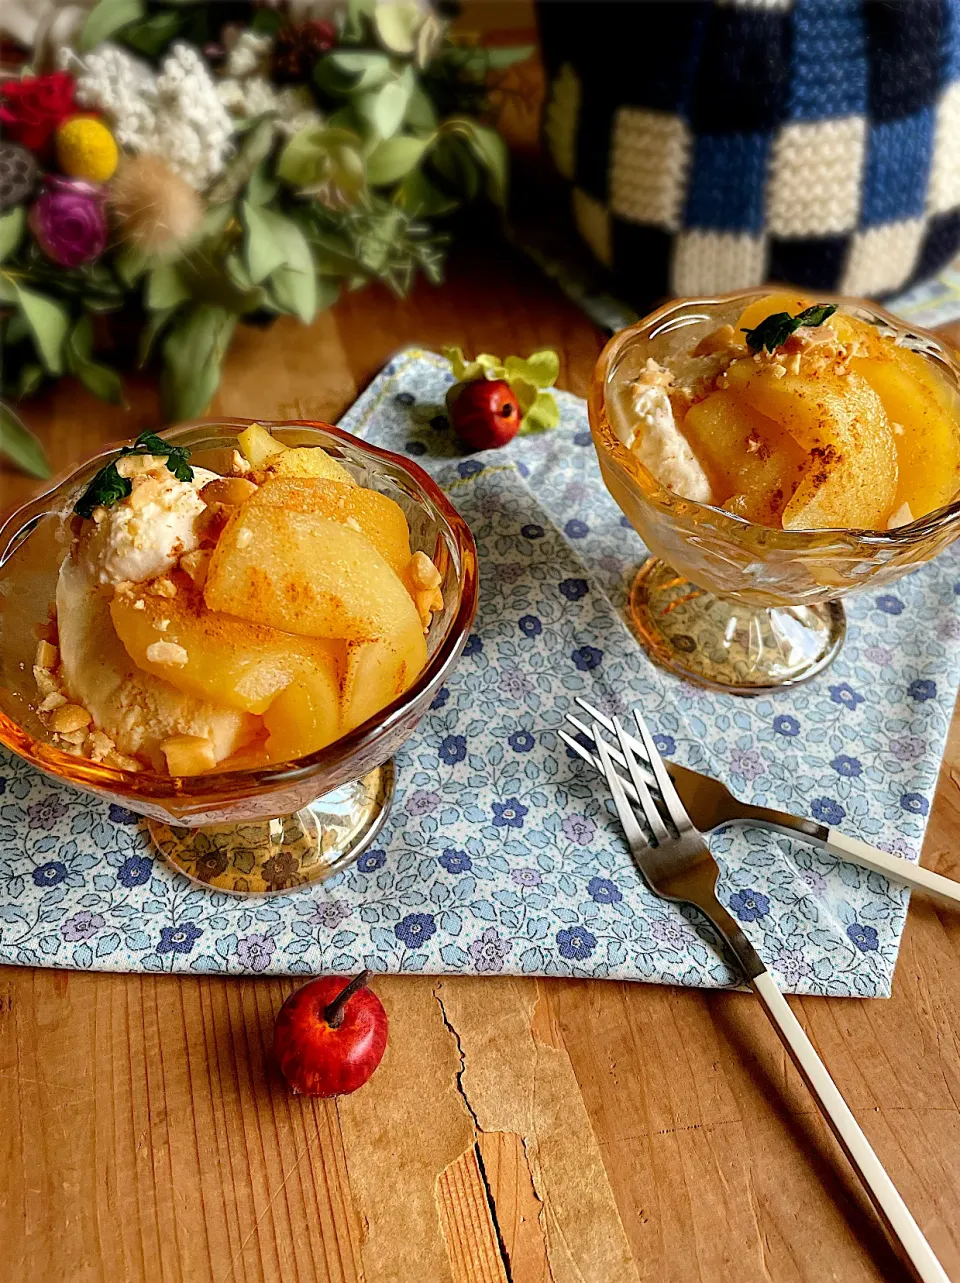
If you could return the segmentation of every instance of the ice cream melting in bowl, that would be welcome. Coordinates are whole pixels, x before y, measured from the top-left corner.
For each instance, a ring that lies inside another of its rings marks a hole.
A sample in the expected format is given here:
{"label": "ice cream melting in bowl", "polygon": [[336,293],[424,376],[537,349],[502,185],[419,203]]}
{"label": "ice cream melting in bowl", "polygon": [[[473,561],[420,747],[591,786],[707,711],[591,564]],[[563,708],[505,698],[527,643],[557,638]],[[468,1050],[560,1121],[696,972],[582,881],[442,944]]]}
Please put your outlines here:
{"label": "ice cream melting in bowl", "polygon": [[[117,454],[110,449],[59,480],[41,496],[12,515],[0,529],[0,742],[49,776],[145,816],[152,841],[172,863],[197,882],[238,894],[276,894],[321,880],[358,858],[379,834],[387,818],[396,780],[393,758],[418,723],[453,668],[466,641],[476,609],[478,587],[476,549],[469,529],[434,481],[415,464],[324,424],[288,421],[264,425],[286,446],[319,446],[346,468],[360,485],[387,495],[404,509],[413,549],[429,556],[441,574],[443,609],[432,617],[426,638],[427,662],[412,685],[399,698],[323,749],[295,760],[270,765],[239,752],[205,773],[179,776],[142,767],[135,771],[68,752],[37,708],[41,698],[33,672],[38,640],[57,595],[60,568],[71,547],[69,514],[96,472]],[[184,425],[163,434],[165,441],[188,448],[192,466],[222,473],[248,420],[219,420]],[[96,549],[95,565],[124,578],[130,548],[114,528],[109,548]]]}

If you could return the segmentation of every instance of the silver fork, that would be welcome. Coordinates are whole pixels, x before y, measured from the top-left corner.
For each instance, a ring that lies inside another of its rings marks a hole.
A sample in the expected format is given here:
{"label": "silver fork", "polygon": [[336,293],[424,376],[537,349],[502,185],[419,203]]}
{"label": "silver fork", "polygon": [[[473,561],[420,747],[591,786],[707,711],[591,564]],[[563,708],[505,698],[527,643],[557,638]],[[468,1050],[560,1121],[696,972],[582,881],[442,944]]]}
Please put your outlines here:
{"label": "silver fork", "polygon": [[860,1179],[877,1212],[920,1283],[950,1283],[942,1267],[793,1012],[738,923],[717,898],[715,890],[719,869],[703,838],[691,822],[643,718],[633,710],[650,769],[675,833],[669,828],[655,802],[620,721],[613,719],[620,752],[653,840],[646,840],[598,723],[594,723],[593,736],[630,850],[652,892],[665,899],[692,905],[704,915],[729,946],[837,1140]]}

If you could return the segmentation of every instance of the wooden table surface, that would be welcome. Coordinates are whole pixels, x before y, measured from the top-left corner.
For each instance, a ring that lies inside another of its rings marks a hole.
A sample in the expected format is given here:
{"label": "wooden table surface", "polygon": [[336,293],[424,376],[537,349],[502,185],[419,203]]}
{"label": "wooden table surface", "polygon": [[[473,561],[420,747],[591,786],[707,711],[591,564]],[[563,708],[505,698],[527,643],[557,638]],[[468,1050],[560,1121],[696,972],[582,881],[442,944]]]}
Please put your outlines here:
{"label": "wooden table surface", "polygon": [[[4,1283],[311,1282],[420,1283],[634,1283],[862,1281],[904,1277],[861,1191],[769,1026],[751,997],[622,983],[493,978],[383,977],[376,982],[392,1023],[386,1057],[372,1081],[354,1096],[323,1104],[292,1097],[278,1080],[268,1055],[274,1016],[294,981],[104,975],[2,968],[0,982],[0,1277]],[[420,288],[404,303],[375,288],[349,296],[307,330],[286,319],[267,331],[239,328],[212,413],[336,419],[396,347],[412,342],[508,353],[550,344],[561,352],[561,385],[583,395],[604,336],[530,267],[501,248],[459,254],[443,289]],[[918,895],[911,905],[891,1000],[790,1000],[951,1277],[960,1278],[960,915]],[[131,387],[129,411],[104,406],[68,382],[25,409],[58,470],[103,441],[126,437],[157,423],[154,393],[146,380]],[[960,731],[956,722],[922,856],[926,865],[960,878]],[[0,470],[3,508],[27,495],[32,483]]]}

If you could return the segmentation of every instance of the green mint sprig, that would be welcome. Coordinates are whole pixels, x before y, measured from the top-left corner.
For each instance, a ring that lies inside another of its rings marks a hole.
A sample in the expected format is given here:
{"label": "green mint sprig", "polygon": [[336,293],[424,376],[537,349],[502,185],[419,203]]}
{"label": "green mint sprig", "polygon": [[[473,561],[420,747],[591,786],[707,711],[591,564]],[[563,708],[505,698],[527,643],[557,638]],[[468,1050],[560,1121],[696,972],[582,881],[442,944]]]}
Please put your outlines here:
{"label": "green mint sprig", "polygon": [[[74,507],[74,512],[82,518],[90,518],[94,509],[99,506],[108,507],[131,494],[132,488],[131,480],[120,475],[114,460],[96,473],[86,490]],[[134,455],[154,455],[165,456],[166,467],[179,481],[190,482],[193,478],[193,470],[189,464],[189,451],[183,447],[171,445],[153,433],[145,432],[139,435],[134,445],[120,449],[118,458]]]}
{"label": "green mint sprig", "polygon": [[788,312],[779,312],[766,317],[759,325],[751,329],[744,329],[747,345],[754,353],[764,349],[771,353],[779,347],[798,329],[806,326],[811,327],[821,325],[837,311],[837,304],[818,304],[810,307],[791,317]]}

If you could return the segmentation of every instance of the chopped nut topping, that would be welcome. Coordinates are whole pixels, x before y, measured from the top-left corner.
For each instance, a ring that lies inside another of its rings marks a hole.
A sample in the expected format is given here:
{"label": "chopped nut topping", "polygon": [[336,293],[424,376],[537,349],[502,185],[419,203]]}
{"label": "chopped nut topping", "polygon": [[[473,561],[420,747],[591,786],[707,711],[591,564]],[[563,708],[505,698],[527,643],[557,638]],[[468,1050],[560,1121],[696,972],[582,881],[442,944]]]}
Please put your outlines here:
{"label": "chopped nut topping", "polygon": [[252,471],[251,465],[239,450],[233,450],[231,456],[230,467],[232,475],[237,476],[244,476],[248,474]]}
{"label": "chopped nut topping", "polygon": [[95,729],[90,734],[88,749],[91,757],[96,762],[104,761],[109,755],[115,752],[116,746],[112,740],[101,731]]}
{"label": "chopped nut topping", "polygon": [[415,588],[424,589],[433,589],[439,586],[442,581],[442,576],[432,560],[423,551],[418,551],[413,554],[410,564],[410,578]]}
{"label": "chopped nut topping", "polygon": [[197,550],[183,555],[180,560],[180,567],[189,577],[198,589],[202,589],[207,577],[211,556],[209,551]]}
{"label": "chopped nut topping", "polygon": [[116,470],[120,476],[129,479],[133,478],[139,475],[155,471],[164,466],[165,460],[158,455],[127,455],[116,460]]}
{"label": "chopped nut topping", "polygon": [[147,587],[146,591],[154,595],[166,598],[174,598],[177,594],[177,588],[175,583],[167,576],[163,576],[153,580]]}
{"label": "chopped nut topping", "polygon": [[38,711],[42,713],[50,712],[58,708],[67,703],[66,697],[57,691],[46,696],[38,706]]}
{"label": "chopped nut topping", "polygon": [[135,758],[116,752],[108,752],[104,763],[117,769],[124,770],[136,773],[142,771],[142,764]]}
{"label": "chopped nut topping", "polygon": [[145,653],[148,661],[161,665],[182,666],[188,662],[189,656],[185,648],[176,643],[165,641],[157,641],[148,646]]}
{"label": "chopped nut topping", "polygon": [[254,483],[242,477],[219,477],[205,485],[200,492],[200,497],[207,507],[213,507],[220,504],[235,508],[247,500],[257,489]]}
{"label": "chopped nut topping", "polygon": [[49,724],[53,731],[60,734],[70,734],[88,726],[92,720],[89,712],[79,705],[66,703],[53,710],[51,714]]}
{"label": "chopped nut topping", "polygon": [[58,739],[72,745],[83,746],[87,739],[87,732],[85,728],[80,728],[75,731],[65,732],[58,732]]}
{"label": "chopped nut topping", "polygon": [[39,668],[51,670],[55,668],[58,662],[59,656],[58,648],[45,640],[41,640],[38,644],[35,661],[35,666]]}
{"label": "chopped nut topping", "polygon": [[133,609],[136,610],[141,611],[145,609],[145,601],[142,599],[137,599],[133,604]]}
{"label": "chopped nut topping", "polygon": [[131,493],[128,500],[129,506],[134,510],[141,510],[150,503],[157,501],[162,493],[162,487],[159,477],[152,476],[139,476],[134,478]]}
{"label": "chopped nut topping", "polygon": [[33,674],[38,691],[43,697],[59,692],[59,686],[54,676],[50,670],[34,666]]}

